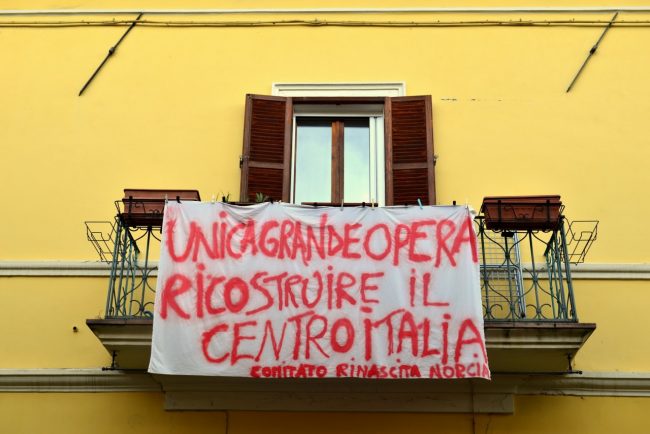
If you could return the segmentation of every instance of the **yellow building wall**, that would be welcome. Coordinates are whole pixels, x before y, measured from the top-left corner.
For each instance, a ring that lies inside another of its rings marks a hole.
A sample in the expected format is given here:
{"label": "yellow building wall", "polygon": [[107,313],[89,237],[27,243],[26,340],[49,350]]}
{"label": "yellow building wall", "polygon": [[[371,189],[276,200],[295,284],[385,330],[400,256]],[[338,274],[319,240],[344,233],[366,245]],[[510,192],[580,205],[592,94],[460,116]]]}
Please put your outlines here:
{"label": "yellow building wall", "polygon": [[[86,319],[103,317],[105,305],[108,279],[104,277],[72,278],[14,277],[0,279],[0,299],[4,308],[0,320],[0,369],[57,368],[90,368],[110,365],[111,361],[109,354],[85,324]],[[641,281],[581,281],[574,281],[576,301],[579,317],[582,322],[596,322],[597,329],[577,355],[573,369],[589,371],[645,372],[649,371],[650,349],[650,321],[647,314],[647,308],[650,304],[650,295],[647,282]],[[72,331],[76,325],[78,332]]]}
{"label": "yellow building wall", "polygon": [[[376,434],[409,432],[414,434],[435,433],[484,433],[488,434],[578,432],[598,434],[616,432],[621,434],[646,432],[650,418],[647,411],[650,402],[649,398],[597,398],[520,396],[515,400],[516,414],[510,415],[429,414],[357,413],[218,412],[164,412],[162,395],[153,393],[51,394],[0,394],[0,416],[3,432],[15,434],[29,434],[37,432],[62,433],[104,433],[127,432],[166,434],[178,433],[245,434],[251,433],[284,434],[372,433]],[[38,408],[39,417],[34,417],[34,408]]]}
{"label": "yellow building wall", "polygon": [[86,319],[104,317],[108,281],[108,277],[84,278],[13,277],[0,279],[0,297],[2,301],[3,311],[0,319],[0,369],[71,368],[95,368],[111,365],[111,357],[85,323]]}
{"label": "yellow building wall", "polygon": [[648,372],[650,368],[650,335],[650,319],[646,311],[649,305],[647,281],[574,281],[576,303],[580,321],[597,323],[597,329],[576,356],[575,363],[577,369],[588,371],[609,371]]}
{"label": "yellow building wall", "polygon": [[[601,232],[588,260],[595,262],[649,262],[643,216],[650,212],[650,202],[643,199],[650,176],[646,168],[650,153],[642,127],[650,110],[650,59],[638,51],[650,42],[650,28],[613,28],[570,93],[564,91],[603,29],[591,27],[342,28],[338,27],[170,28],[140,26],[134,29],[81,97],[76,94],[126,28],[122,27],[50,28],[1,28],[0,81],[3,157],[0,161],[0,180],[7,209],[2,218],[0,259],[94,259],[94,253],[84,238],[82,221],[109,218],[114,212],[112,201],[121,197],[122,188],[198,188],[207,200],[213,195],[238,197],[245,93],[269,94],[273,82],[355,82],[404,81],[409,95],[432,94],[438,197],[439,203],[468,202],[478,209],[484,195],[515,194],[561,194],[570,219],[599,219]],[[447,20],[586,19],[609,20],[611,13],[547,15],[541,14],[412,14],[320,15],[319,19],[418,21]],[[312,19],[310,15],[144,16],[152,20],[239,20]],[[71,17],[0,17],[0,21],[57,21]],[[129,2],[86,2],[85,7],[136,7]],[[621,14],[619,20],[649,20],[650,14]],[[248,6],[269,7],[265,2],[245,2]],[[53,7],[53,3],[35,2],[33,7]],[[376,1],[375,7],[402,4]],[[97,16],[71,18],[97,21]],[[301,1],[281,3],[300,7]]]}

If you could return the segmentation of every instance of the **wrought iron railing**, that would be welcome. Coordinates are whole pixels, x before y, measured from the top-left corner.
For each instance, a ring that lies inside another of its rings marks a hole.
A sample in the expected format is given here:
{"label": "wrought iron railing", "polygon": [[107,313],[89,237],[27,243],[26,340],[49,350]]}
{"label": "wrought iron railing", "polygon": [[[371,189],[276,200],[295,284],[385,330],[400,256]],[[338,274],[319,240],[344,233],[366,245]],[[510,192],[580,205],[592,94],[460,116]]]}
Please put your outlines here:
{"label": "wrought iron railing", "polygon": [[[153,246],[160,243],[159,229],[151,226],[145,227],[129,227],[119,213],[113,222],[86,222],[88,238],[97,251],[102,261],[110,264],[110,273],[105,313],[105,318],[153,318],[153,305],[155,296],[157,261],[151,261]],[[139,243],[143,245],[144,250],[140,250]]]}
{"label": "wrought iron railing", "polygon": [[[584,222],[584,228],[578,235],[574,231],[572,223],[566,225],[563,218],[560,225],[556,229],[547,232],[530,230],[506,231],[493,231],[487,229],[483,218],[480,216],[475,219],[479,244],[481,279],[481,287],[485,321],[556,321],[577,322],[578,319],[571,275],[571,264],[581,262],[596,236],[597,222]],[[570,237],[566,238],[568,229]]]}
{"label": "wrought iron railing", "polygon": [[[478,242],[482,298],[485,321],[537,321],[578,322],[571,272],[571,263],[581,262],[596,236],[597,222],[580,222],[578,226],[562,222],[557,229],[548,232],[536,231],[493,231],[486,228],[484,219],[480,216],[475,219]],[[151,260],[158,253],[160,241],[160,226],[132,226],[119,212],[114,222],[86,222],[87,235],[102,260],[110,264],[110,274],[105,314],[106,318],[152,318],[155,294],[157,262]]]}

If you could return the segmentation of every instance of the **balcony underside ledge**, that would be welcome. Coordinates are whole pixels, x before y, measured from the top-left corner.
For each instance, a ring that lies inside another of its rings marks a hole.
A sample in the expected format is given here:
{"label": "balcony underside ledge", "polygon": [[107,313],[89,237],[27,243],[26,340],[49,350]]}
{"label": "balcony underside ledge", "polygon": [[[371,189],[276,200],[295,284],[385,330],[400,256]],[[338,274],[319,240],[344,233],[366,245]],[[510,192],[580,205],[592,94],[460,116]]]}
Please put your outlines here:
{"label": "balcony underside ledge", "polygon": [[485,329],[486,344],[492,372],[563,372],[571,369],[571,362],[577,353],[596,328],[596,324],[590,323],[538,322],[525,322],[485,322]]}
{"label": "balcony underside ledge", "polygon": [[[568,370],[569,362],[596,328],[595,324],[546,322],[486,322],[485,329],[487,350],[492,372],[563,372]],[[145,369],[148,365],[151,347],[152,320],[143,319],[88,319],[87,324],[111,355],[115,352],[117,365],[121,368],[134,368]]]}
{"label": "balcony underside ledge", "polygon": [[264,379],[154,375],[165,391],[165,409],[170,410],[223,410],[264,411],[409,412],[434,413],[513,413],[515,385],[482,380],[376,380],[343,378],[313,379]]}
{"label": "balcony underside ledge", "polygon": [[152,330],[153,321],[149,319],[88,319],[86,323],[110,354],[114,356],[114,360],[119,368],[132,369],[145,369],[148,367],[151,350]]}

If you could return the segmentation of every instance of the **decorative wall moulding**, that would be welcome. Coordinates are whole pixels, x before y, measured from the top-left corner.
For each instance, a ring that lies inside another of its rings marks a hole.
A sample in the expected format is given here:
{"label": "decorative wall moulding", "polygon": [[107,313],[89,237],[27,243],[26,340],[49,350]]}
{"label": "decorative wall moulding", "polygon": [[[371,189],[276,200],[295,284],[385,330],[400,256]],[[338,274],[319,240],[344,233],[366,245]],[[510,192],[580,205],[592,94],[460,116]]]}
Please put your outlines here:
{"label": "decorative wall moulding", "polygon": [[326,96],[330,97],[357,96],[388,96],[393,97],[406,95],[406,86],[404,82],[377,82],[375,83],[273,83],[272,88],[272,95],[277,96]]}
{"label": "decorative wall moulding", "polygon": [[[0,277],[83,277],[110,277],[111,264],[98,261],[42,261],[0,261]],[[573,280],[583,279],[590,280],[650,280],[650,264],[626,264],[606,263],[598,264],[585,263],[571,266],[571,275]],[[536,264],[536,270],[544,270],[545,264]],[[152,267],[157,268],[157,261],[148,261]],[[522,263],[523,268],[530,268],[532,264]],[[156,270],[152,270],[151,276],[156,276]]]}

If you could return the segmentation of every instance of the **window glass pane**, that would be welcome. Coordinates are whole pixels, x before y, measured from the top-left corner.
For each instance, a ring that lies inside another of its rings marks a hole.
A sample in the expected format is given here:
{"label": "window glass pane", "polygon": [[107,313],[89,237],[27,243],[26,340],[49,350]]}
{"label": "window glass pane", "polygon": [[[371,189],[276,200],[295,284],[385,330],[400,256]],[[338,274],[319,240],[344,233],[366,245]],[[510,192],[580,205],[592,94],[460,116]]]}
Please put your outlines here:
{"label": "window glass pane", "polygon": [[370,165],[370,137],[369,122],[368,118],[359,118],[357,119],[346,119],[344,122],[344,200],[347,202],[371,202]]}
{"label": "window glass pane", "polygon": [[309,202],[331,202],[331,172],[332,132],[331,121],[314,119],[302,119],[297,119],[294,189],[294,203]]}

